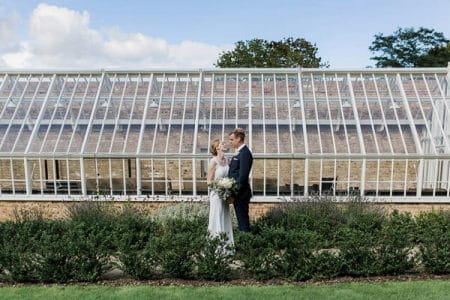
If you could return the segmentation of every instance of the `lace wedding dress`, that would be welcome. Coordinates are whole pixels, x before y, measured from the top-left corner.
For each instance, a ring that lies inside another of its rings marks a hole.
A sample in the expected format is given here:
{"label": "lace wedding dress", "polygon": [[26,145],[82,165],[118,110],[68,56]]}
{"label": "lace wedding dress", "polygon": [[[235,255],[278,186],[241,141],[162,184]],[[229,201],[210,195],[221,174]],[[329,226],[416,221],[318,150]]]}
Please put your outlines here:
{"label": "lace wedding dress", "polygon": [[[227,235],[228,239],[227,244],[231,245],[235,244],[234,243],[231,218],[230,213],[230,205],[223,201],[215,191],[211,191],[210,196],[210,200],[209,221],[208,230],[211,236],[216,236],[223,232]],[[215,180],[223,177],[227,177],[229,168],[227,160],[226,163],[222,163],[215,157],[211,159],[210,164],[215,164],[215,171],[214,178]]]}

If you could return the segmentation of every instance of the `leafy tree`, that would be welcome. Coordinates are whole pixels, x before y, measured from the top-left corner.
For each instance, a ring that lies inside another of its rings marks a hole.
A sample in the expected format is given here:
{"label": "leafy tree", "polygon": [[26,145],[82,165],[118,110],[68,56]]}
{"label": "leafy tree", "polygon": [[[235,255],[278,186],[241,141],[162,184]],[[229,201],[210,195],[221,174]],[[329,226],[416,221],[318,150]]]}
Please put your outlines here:
{"label": "leafy tree", "polygon": [[447,66],[450,61],[450,43],[447,44],[447,45],[443,47],[439,47],[431,49],[426,55],[422,56],[419,60],[419,66],[424,67],[443,67]]}
{"label": "leafy tree", "polygon": [[231,67],[257,67],[261,68],[292,67],[328,67],[328,63],[321,63],[322,59],[316,55],[318,50],[315,44],[312,44],[304,39],[299,38],[295,39],[290,37],[277,41],[269,41],[262,39],[255,39],[244,41],[239,41],[235,43],[235,48],[230,51],[223,51],[219,57],[215,66],[224,68]]}
{"label": "leafy tree", "polygon": [[447,66],[447,59],[450,53],[447,45],[450,41],[445,37],[443,33],[430,29],[421,27],[417,30],[410,28],[399,28],[391,35],[385,36],[381,33],[374,35],[375,39],[369,49],[376,55],[370,58],[376,61],[376,67],[414,67],[437,66]]}

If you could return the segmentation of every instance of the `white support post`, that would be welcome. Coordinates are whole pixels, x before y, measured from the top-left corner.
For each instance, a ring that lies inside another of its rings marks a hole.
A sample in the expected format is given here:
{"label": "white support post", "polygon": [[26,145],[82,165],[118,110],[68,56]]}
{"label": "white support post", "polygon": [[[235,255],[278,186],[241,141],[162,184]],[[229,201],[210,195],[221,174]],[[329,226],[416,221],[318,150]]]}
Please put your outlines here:
{"label": "white support post", "polygon": [[[309,156],[309,148],[307,132],[306,123],[306,116],[304,106],[303,92],[301,76],[302,76],[301,69],[299,69],[297,73],[298,86],[299,92],[299,96],[301,109],[302,121],[302,127],[304,139],[304,144],[305,154]],[[305,159],[304,178],[304,197],[308,197],[309,181],[308,177],[309,175],[309,159]]]}
{"label": "white support post", "polygon": [[[221,140],[224,140],[225,130],[225,119],[227,118],[226,109],[226,98],[227,78],[227,74],[224,74],[224,84],[223,101],[223,109],[222,126],[222,133]],[[209,147],[208,148],[209,150]]]}
{"label": "white support post", "polygon": [[[171,99],[171,103],[169,115],[169,119],[167,131],[166,142],[164,153],[169,153],[169,142],[171,134],[172,127],[172,123],[173,111],[175,103],[175,98],[177,86],[177,82],[179,82],[178,72],[177,74],[176,72],[173,86],[173,90]],[[168,187],[169,183],[168,172],[168,163],[167,158],[164,159],[165,177],[165,195],[168,196],[169,194]]]}
{"label": "white support post", "polygon": [[[211,137],[212,126],[213,112],[213,106],[215,106],[214,95],[215,76],[215,73],[212,73],[211,78],[211,89],[210,104],[209,121],[208,138],[208,142],[207,149],[210,149]],[[223,136],[221,140],[225,140],[223,138]]]}
{"label": "white support post", "polygon": [[[340,111],[340,115],[342,120],[344,132],[345,140],[346,140],[347,150],[348,154],[352,153],[351,150],[350,143],[347,131],[347,125],[346,114],[344,113],[342,97],[341,95],[339,83],[339,79],[337,73],[334,74],[334,75],[337,91],[339,102],[342,105],[339,105]],[[347,160],[347,191],[348,193],[350,189],[351,161],[352,160]]]}
{"label": "white support post", "polygon": [[[293,132],[293,128],[291,112],[290,94],[289,87],[289,78],[287,73],[285,76],[287,99],[288,114],[289,124],[290,141],[291,149],[291,154],[295,154],[294,149]],[[290,171],[291,175],[291,180],[290,187],[291,197],[295,196],[294,195],[294,161],[295,160],[291,159],[291,167]]]}
{"label": "white support post", "polygon": [[53,179],[54,192],[55,196],[57,193],[57,189],[56,172],[56,161],[55,157],[53,157],[52,162]]}
{"label": "white support post", "polygon": [[[328,116],[330,124],[330,129],[332,140],[334,154],[337,154],[336,140],[334,132],[334,127],[333,120],[331,112],[330,102],[327,85],[325,74],[322,74],[322,79],[324,87],[325,96],[327,105]],[[337,167],[337,161],[335,158],[334,162],[333,177],[333,196],[337,195],[336,194],[336,187]]]}
{"label": "white support post", "polygon": [[[198,90],[197,99],[196,114],[194,131],[193,148],[192,154],[196,154],[197,144],[198,132],[199,124],[200,102],[201,94],[202,90],[203,72],[201,68],[199,71],[199,77]],[[193,191],[193,196],[197,196],[196,175],[196,160],[194,157],[192,160],[192,177],[193,183],[192,181]]]}
{"label": "white support post", "polygon": [[[423,150],[421,144],[414,121],[409,104],[400,75],[401,74],[397,73],[396,78],[397,84],[399,88],[403,104],[411,131],[412,133],[416,148],[419,154],[423,155]],[[418,174],[416,190],[417,195],[421,195],[422,191],[423,175],[422,169]],[[406,178],[405,181],[406,183]],[[406,185],[405,188],[406,190]]]}
{"label": "white support post", "polygon": [[[136,154],[140,154],[141,152],[144,135],[145,129],[145,125],[148,113],[149,99],[150,98],[153,81],[153,72],[150,76],[148,88],[145,100],[144,110],[143,117],[141,124],[140,132],[138,142],[136,153]],[[141,164],[141,160],[140,158],[136,158],[136,167],[137,193],[138,195],[142,195],[142,181]]]}
{"label": "white support post", "polygon": [[[356,124],[357,131],[360,148],[361,153],[364,155],[366,154],[365,146],[363,138],[363,135],[360,122],[359,114],[357,108],[356,102],[353,89],[350,73],[347,74],[347,79],[352,103],[352,107]],[[360,195],[364,197],[365,185],[366,161],[366,159],[363,159],[362,162],[361,174],[360,187]]]}
{"label": "white support post", "polygon": [[[265,121],[266,117],[265,110],[265,94],[264,89],[265,91],[264,82],[264,74],[261,74],[262,92],[262,106],[263,134],[263,142],[264,140],[263,147],[263,151],[264,155],[265,155],[267,151],[266,142],[265,144],[266,138],[266,125]],[[267,187],[266,181],[267,183],[266,175],[267,161],[265,158],[263,161],[263,195],[266,196],[267,191]]]}
{"label": "white support post", "polygon": [[[277,153],[279,156],[280,152],[280,141],[279,128],[278,107],[277,83],[276,75],[277,74],[273,74],[274,94],[275,114],[276,133],[277,147]],[[277,196],[280,196],[280,168],[280,159],[278,159],[277,162]]]}
{"label": "white support post", "polygon": [[44,184],[43,177],[44,179],[43,167],[43,163],[41,158],[39,158],[39,165],[40,179],[39,177],[40,181],[40,194],[43,195],[44,188]]}
{"label": "white support post", "polygon": [[87,191],[86,180],[84,164],[84,159],[82,157],[79,159],[80,167],[80,176],[82,191],[82,195],[85,196],[87,195]]}
{"label": "white support post", "polygon": [[[253,124],[252,113],[252,75],[250,72],[248,75],[248,96],[249,94],[248,101],[248,121],[249,127],[248,125],[249,139],[249,145],[250,149],[253,149],[252,145],[253,139],[252,122]],[[251,170],[249,177],[251,190],[253,191],[253,177],[252,175],[253,171]]]}
{"label": "white support post", "polygon": [[238,117],[239,109],[238,105],[239,89],[239,73],[236,73],[236,80],[235,101],[235,126],[236,128],[239,127],[238,122]]}
{"label": "white support post", "polygon": [[25,158],[24,159],[24,168],[25,176],[26,190],[26,194],[28,195],[32,195],[32,168],[31,168],[29,159]]}

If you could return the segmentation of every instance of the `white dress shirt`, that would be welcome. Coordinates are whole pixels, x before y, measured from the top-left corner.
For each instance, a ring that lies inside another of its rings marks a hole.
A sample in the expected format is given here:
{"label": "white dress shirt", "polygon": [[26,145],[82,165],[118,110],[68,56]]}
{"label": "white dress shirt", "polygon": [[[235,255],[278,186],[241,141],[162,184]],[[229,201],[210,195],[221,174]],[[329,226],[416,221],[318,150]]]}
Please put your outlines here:
{"label": "white dress shirt", "polygon": [[247,145],[243,144],[238,148],[237,148],[236,152],[238,153],[242,148],[246,146]]}

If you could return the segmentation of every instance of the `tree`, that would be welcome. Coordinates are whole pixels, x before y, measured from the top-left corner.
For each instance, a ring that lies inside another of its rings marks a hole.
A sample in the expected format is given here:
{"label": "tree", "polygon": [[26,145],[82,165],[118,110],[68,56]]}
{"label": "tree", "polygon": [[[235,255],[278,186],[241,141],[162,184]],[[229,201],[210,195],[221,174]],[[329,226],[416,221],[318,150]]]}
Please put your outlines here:
{"label": "tree", "polygon": [[442,62],[448,55],[448,50],[447,45],[450,41],[446,38],[443,33],[430,29],[421,27],[417,30],[410,28],[399,28],[391,35],[385,36],[381,33],[374,35],[375,39],[369,49],[369,50],[376,55],[370,58],[376,61],[376,67],[412,67],[435,66],[447,66],[447,62]]}
{"label": "tree", "polygon": [[424,67],[443,67],[447,66],[450,61],[450,43],[449,43],[444,47],[440,47],[431,49],[427,54],[419,58],[419,66]]}
{"label": "tree", "polygon": [[235,48],[230,51],[223,51],[219,57],[215,66],[224,68],[231,67],[257,67],[261,68],[294,67],[327,67],[328,63],[321,63],[322,59],[316,55],[318,50],[315,44],[312,44],[304,39],[299,39],[287,38],[279,41],[269,41],[262,39],[255,39],[244,41],[239,41],[235,43]]}

